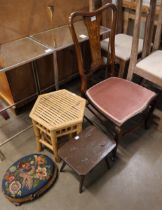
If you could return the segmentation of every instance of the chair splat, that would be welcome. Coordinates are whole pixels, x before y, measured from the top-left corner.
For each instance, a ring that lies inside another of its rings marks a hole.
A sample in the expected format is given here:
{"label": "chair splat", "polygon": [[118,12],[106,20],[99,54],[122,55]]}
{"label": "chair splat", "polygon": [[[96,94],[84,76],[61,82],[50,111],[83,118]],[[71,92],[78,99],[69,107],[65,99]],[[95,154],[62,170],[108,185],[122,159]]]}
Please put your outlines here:
{"label": "chair splat", "polygon": [[90,17],[84,17],[84,21],[87,28],[89,39],[90,48],[92,61],[91,66],[92,71],[94,69],[95,69],[101,65],[103,65],[104,64],[103,59],[101,52],[100,37],[100,28],[101,18],[102,18],[100,14],[98,14],[98,15]]}

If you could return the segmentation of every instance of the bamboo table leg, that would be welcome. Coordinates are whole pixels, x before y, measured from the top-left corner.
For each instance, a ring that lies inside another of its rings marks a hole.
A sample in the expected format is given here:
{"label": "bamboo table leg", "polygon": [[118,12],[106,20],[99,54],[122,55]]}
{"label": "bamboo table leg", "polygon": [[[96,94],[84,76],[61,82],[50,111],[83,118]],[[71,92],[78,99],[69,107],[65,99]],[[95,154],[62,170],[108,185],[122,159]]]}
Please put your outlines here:
{"label": "bamboo table leg", "polygon": [[56,162],[60,162],[60,159],[58,155],[58,150],[57,139],[56,134],[57,133],[51,132],[51,141],[53,149],[54,155],[54,159],[55,157]]}
{"label": "bamboo table leg", "polygon": [[35,122],[33,121],[32,120],[33,126],[33,127],[35,135],[37,147],[37,151],[40,152],[42,150],[42,146],[40,142],[40,137],[41,139],[40,132],[40,131],[37,127]]}

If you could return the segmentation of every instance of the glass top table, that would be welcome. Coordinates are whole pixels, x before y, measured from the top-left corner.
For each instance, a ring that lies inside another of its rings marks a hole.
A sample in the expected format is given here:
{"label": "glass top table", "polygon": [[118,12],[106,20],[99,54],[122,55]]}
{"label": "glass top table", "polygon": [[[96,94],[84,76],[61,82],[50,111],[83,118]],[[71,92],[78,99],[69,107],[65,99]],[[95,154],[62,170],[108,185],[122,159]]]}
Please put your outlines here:
{"label": "glass top table", "polygon": [[[50,54],[53,54],[54,63],[55,85],[56,89],[59,89],[58,75],[57,56],[57,51],[65,48],[72,45],[73,43],[70,31],[68,25],[66,25],[46,31],[27,37],[14,41],[8,42],[10,43],[5,43],[0,45],[0,72],[4,72],[13,69],[17,67],[33,61]],[[75,26],[78,36],[80,42],[87,40],[88,40],[88,33],[86,27],[83,22],[84,21],[76,21]],[[107,28],[102,26],[101,27],[100,35],[107,34],[111,31]]]}
{"label": "glass top table", "polygon": [[[70,31],[68,25],[64,25],[64,26],[56,28],[43,32],[36,34],[31,36],[32,39],[42,44],[47,47],[52,49],[59,50],[63,49],[73,44],[73,43]],[[88,39],[88,33],[86,27],[83,22],[84,21],[77,21],[74,26],[75,28],[80,42],[84,41]],[[101,26],[100,33],[102,35],[110,32],[110,29],[109,29],[105,27]]]}
{"label": "glass top table", "polygon": [[6,71],[30,62],[46,55],[50,54],[52,52],[45,46],[41,45],[41,44],[36,42],[30,38],[26,37],[26,38],[21,39],[7,43],[0,45],[0,72]]}
{"label": "glass top table", "polygon": [[[54,68],[55,82],[55,86],[57,90],[59,89],[58,74],[57,55],[57,51],[63,49],[67,48],[67,47],[72,45],[73,43],[69,27],[68,25],[64,25],[64,26],[56,28],[43,32],[30,36],[32,39],[46,47],[53,52]],[[88,34],[87,29],[83,21],[77,21],[74,26],[76,30],[79,41],[82,42],[88,40]],[[110,31],[110,29],[105,27],[101,26],[100,30],[100,34],[102,35],[104,34],[108,34]]]}
{"label": "glass top table", "polygon": [[[14,69],[15,68],[34,61],[40,58],[50,54],[53,54],[54,61],[53,66],[54,64],[55,83],[55,86],[57,90],[59,88],[58,77],[57,55],[57,51],[65,48],[73,44],[70,31],[68,25],[66,25],[61,27],[56,28],[36,34],[33,35],[29,37],[27,37],[17,40],[2,44],[0,44],[0,73],[3,72]],[[87,31],[85,25],[80,21],[75,24],[79,38],[80,42],[87,40],[88,40]],[[107,34],[109,33],[110,29],[101,26],[101,35],[103,34]],[[7,140],[2,144],[6,144],[6,143],[11,140]],[[6,110],[10,107],[14,106],[14,103],[13,105],[6,108],[4,109]],[[39,85],[39,81],[36,81],[38,86]],[[35,74],[35,79],[37,80],[38,79]],[[5,110],[0,110],[0,114],[3,111]],[[0,152],[0,156],[2,156],[1,151]],[[39,86],[38,89],[40,89]]]}

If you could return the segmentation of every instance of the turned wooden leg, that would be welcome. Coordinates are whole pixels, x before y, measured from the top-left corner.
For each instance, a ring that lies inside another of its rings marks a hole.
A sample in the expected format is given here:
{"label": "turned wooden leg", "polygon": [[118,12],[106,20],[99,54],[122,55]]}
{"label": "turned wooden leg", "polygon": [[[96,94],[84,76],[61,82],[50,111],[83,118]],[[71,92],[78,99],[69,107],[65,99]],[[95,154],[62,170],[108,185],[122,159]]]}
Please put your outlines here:
{"label": "turned wooden leg", "polygon": [[153,116],[153,112],[156,106],[156,99],[152,101],[152,102],[148,107],[146,111],[144,125],[146,130],[147,129],[148,129],[150,124],[149,123],[149,119],[150,121],[152,114]]}
{"label": "turned wooden leg", "polygon": [[83,191],[82,187],[83,188],[84,181],[85,179],[85,175],[81,175],[80,178],[80,184],[79,189],[79,193],[82,193]]}
{"label": "turned wooden leg", "polygon": [[120,138],[121,138],[122,133],[122,129],[120,127],[116,126],[115,129],[115,136],[116,146],[112,152],[112,159],[114,162],[117,158],[117,156],[116,153],[117,155],[117,150]]}
{"label": "turned wooden leg", "polygon": [[63,161],[62,165],[60,169],[60,172],[63,172],[64,169],[66,165],[67,164]]}

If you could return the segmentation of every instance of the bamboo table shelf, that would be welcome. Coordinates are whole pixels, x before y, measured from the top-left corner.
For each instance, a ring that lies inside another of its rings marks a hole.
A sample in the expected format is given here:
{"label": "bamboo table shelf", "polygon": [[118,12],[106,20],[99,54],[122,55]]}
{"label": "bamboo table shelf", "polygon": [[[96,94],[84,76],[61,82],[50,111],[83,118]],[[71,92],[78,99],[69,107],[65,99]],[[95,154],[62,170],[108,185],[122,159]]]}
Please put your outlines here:
{"label": "bamboo table shelf", "polygon": [[79,134],[82,129],[82,123],[84,115],[86,100],[66,90],[61,90],[53,92],[46,94],[40,95],[37,100],[30,114],[31,119],[32,117],[33,126],[36,138],[37,146],[37,151],[41,151],[43,145],[53,151],[55,160],[59,162],[58,151],[58,146],[57,142],[59,137],[66,135],[73,134]]}

